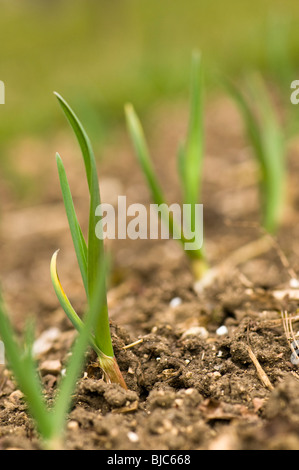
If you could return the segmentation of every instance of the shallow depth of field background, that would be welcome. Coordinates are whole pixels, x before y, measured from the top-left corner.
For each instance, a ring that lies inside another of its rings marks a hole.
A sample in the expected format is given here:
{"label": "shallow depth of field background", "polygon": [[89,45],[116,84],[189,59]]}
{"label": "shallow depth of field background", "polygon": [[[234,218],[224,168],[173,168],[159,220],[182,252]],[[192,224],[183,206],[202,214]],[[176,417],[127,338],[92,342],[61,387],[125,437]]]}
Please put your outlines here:
{"label": "shallow depth of field background", "polygon": [[[44,162],[54,158],[53,147],[46,145],[62,131],[72,137],[71,132],[52,92],[57,91],[62,94],[76,111],[88,131],[98,158],[104,145],[115,140],[114,130],[122,128],[125,133],[124,104],[130,100],[141,116],[148,133],[147,117],[151,109],[161,103],[171,103],[171,106],[188,99],[191,54],[194,49],[200,50],[204,56],[207,96],[207,102],[212,94],[223,93],[220,76],[227,76],[242,84],[252,71],[260,70],[267,82],[294,114],[294,123],[297,110],[289,101],[291,81],[299,77],[299,4],[293,0],[248,0],[227,2],[204,0],[86,0],[0,0],[0,78],[6,85],[6,104],[0,106],[0,180],[5,183],[20,205],[36,205],[43,196],[38,169],[42,174]],[[24,141],[26,157],[18,158],[20,146],[24,155]],[[42,141],[42,151],[37,150]],[[31,141],[34,147],[31,153]]]}
{"label": "shallow depth of field background", "polygon": [[52,90],[57,90],[67,98],[77,110],[94,138],[103,139],[106,131],[116,120],[123,121],[123,103],[129,100],[134,102],[138,110],[144,112],[157,100],[186,97],[191,51],[195,48],[201,50],[205,59],[209,86],[214,87],[219,72],[232,76],[240,76],[255,68],[261,69],[270,79],[281,82],[294,79],[292,71],[298,69],[299,47],[298,33],[299,19],[299,4],[293,0],[280,1],[276,0],[231,0],[227,2],[203,0],[162,0],[59,0],[0,0],[0,79],[6,83],[6,105],[1,107],[0,120],[1,145],[27,134],[45,135],[65,124],[52,95]]}

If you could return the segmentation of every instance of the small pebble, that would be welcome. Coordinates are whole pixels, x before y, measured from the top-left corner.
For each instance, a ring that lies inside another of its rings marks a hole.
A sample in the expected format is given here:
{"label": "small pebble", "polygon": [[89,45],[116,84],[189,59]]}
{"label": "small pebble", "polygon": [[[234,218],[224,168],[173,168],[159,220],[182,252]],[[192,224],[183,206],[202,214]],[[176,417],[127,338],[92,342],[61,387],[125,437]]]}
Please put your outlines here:
{"label": "small pebble", "polygon": [[169,304],[171,308],[175,308],[182,304],[182,299],[180,297],[177,297],[173,298],[170,302],[170,304]]}
{"label": "small pebble", "polygon": [[20,399],[21,400],[24,396],[23,394],[20,390],[16,390],[10,394],[9,399],[12,403],[18,403]]}
{"label": "small pebble", "polygon": [[34,356],[39,356],[49,351],[53,345],[54,341],[59,337],[61,333],[59,329],[55,327],[52,327],[42,333],[38,339],[34,342],[33,347],[33,352]]}
{"label": "small pebble", "polygon": [[134,443],[138,442],[139,440],[139,439],[138,435],[134,432],[128,432],[127,437],[128,435],[129,440]]}
{"label": "small pebble", "polygon": [[189,388],[185,390],[185,394],[187,395],[191,395],[194,394],[195,390],[194,388]]}
{"label": "small pebble", "polygon": [[216,331],[216,334],[220,336],[228,334],[228,330],[226,326],[224,325],[220,326]]}
{"label": "small pebble", "polygon": [[47,360],[43,362],[40,367],[41,372],[49,374],[57,375],[58,374],[61,372],[62,366],[60,360]]}
{"label": "small pebble", "polygon": [[79,425],[77,421],[72,420],[70,421],[69,421],[67,425],[67,429],[70,430],[75,431],[79,429]]}
{"label": "small pebble", "polygon": [[199,336],[204,339],[206,339],[208,336],[208,331],[203,327],[195,326],[190,328],[183,333],[182,338],[184,338],[188,336]]}
{"label": "small pebble", "polygon": [[215,378],[220,378],[221,377],[221,373],[217,371],[212,374],[214,377]]}
{"label": "small pebble", "polygon": [[295,289],[298,288],[299,288],[299,282],[296,278],[292,278],[289,283],[290,287]]}
{"label": "small pebble", "polygon": [[185,401],[181,398],[179,398],[175,399],[175,402],[174,402],[177,407],[179,407],[183,406],[184,402]]}

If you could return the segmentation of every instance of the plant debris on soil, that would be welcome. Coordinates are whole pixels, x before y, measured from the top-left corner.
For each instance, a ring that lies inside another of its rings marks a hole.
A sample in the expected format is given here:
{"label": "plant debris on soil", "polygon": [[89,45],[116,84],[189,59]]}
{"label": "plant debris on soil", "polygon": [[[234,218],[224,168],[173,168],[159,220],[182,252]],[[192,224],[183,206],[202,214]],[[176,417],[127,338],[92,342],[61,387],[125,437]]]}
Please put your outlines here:
{"label": "plant debris on soil", "polygon": [[[104,382],[94,354],[89,350],[84,373],[79,381],[68,421],[65,445],[66,449],[143,449],[167,450],[216,449],[299,449],[299,370],[290,362],[291,352],[281,320],[281,310],[296,315],[299,299],[290,284],[290,274],[274,244],[260,256],[253,256],[239,265],[222,269],[210,285],[196,290],[185,254],[174,240],[111,240],[106,244],[114,256],[108,298],[115,355],[129,390]],[[19,143],[13,149],[17,168],[26,175],[27,161],[35,170],[34,178],[41,181],[39,206],[19,203],[7,181],[0,177],[1,207],[1,283],[14,325],[20,335],[27,317],[36,318],[37,338],[34,348],[47,400],[51,404],[76,334],[59,306],[50,282],[49,263],[52,252],[60,247],[63,259],[60,270],[64,285],[78,311],[84,312],[84,297],[61,198],[54,157],[58,144],[67,167],[79,219],[84,224],[87,219],[87,203],[80,159],[74,142],[59,134],[53,141],[44,144],[31,140]],[[205,250],[212,267],[217,266],[236,250],[264,235],[258,228],[259,208],[256,167],[237,112],[227,99],[218,98],[208,106],[206,125],[206,151],[203,187]],[[120,130],[115,144],[109,144],[98,167],[103,202],[116,203],[118,195],[126,195],[129,202],[150,203],[150,198],[126,136]],[[150,143],[159,175],[167,190],[170,202],[178,202],[175,155],[177,144],[184,132],[185,105],[153,109],[150,121],[152,132]],[[39,443],[32,420],[27,413],[26,404],[9,371],[3,365],[0,371],[0,449],[39,449]],[[299,273],[298,203],[299,191],[297,182],[299,142],[295,139],[288,148],[289,185],[284,214],[277,242],[294,272]]]}

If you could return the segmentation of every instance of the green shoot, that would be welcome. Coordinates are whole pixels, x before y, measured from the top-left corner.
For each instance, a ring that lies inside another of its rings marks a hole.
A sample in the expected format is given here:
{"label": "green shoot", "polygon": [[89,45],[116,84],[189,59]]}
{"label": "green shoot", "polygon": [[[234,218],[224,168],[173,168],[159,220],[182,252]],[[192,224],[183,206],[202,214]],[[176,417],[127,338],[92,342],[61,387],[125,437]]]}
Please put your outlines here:
{"label": "green shoot", "polygon": [[32,343],[32,330],[27,330],[27,347],[23,350],[15,338],[14,331],[11,324],[3,303],[2,298],[0,298],[0,334],[5,346],[5,354],[16,381],[25,398],[30,413],[34,421],[41,440],[41,445],[46,449],[60,449],[63,447],[66,419],[71,406],[72,398],[79,376],[83,368],[84,362],[84,356],[94,328],[97,322],[98,312],[102,307],[105,297],[105,278],[106,272],[105,265],[102,265],[97,278],[97,284],[98,288],[92,298],[89,309],[85,316],[80,329],[80,332],[73,346],[72,353],[66,368],[66,373],[61,380],[54,405],[49,409],[43,395],[41,382],[38,376],[36,365],[32,355],[32,348],[28,346]]}
{"label": "green shoot", "polygon": [[[68,121],[74,132],[82,151],[90,197],[88,240],[87,246],[77,218],[70,189],[62,160],[57,153],[56,157],[59,177],[65,207],[76,255],[87,297],[88,305],[97,289],[97,273],[104,260],[104,250],[103,239],[97,238],[95,229],[96,225],[95,213],[97,207],[100,203],[100,193],[95,158],[90,141],[80,121],[67,103],[59,94],[55,93]],[[111,338],[107,302],[107,295],[98,312],[97,321],[94,330],[94,336],[90,336],[89,341],[98,356],[99,363],[108,382],[116,382],[127,388],[115,358]],[[56,265],[57,252],[52,256],[51,267],[51,276],[53,285],[59,301],[66,314],[78,331],[82,329],[82,322],[67,298],[58,277]]]}
{"label": "green shoot", "polygon": [[275,233],[279,225],[281,218],[283,205],[285,185],[285,139],[266,89],[260,77],[256,77],[256,79],[251,85],[251,91],[255,108],[249,103],[249,99],[235,86],[231,82],[226,82],[226,87],[238,106],[242,115],[247,134],[253,149],[260,171],[260,190],[262,210],[262,222],[263,228],[271,234]]}
{"label": "green shoot", "polygon": [[[191,81],[191,97],[189,127],[186,142],[180,146],[178,154],[178,169],[182,186],[183,200],[183,204],[188,204],[190,208],[190,215],[188,219],[183,221],[190,231],[195,231],[195,212],[198,201],[202,176],[203,148],[203,90],[202,67],[200,55],[194,52],[192,60]],[[183,233],[183,227],[178,227],[176,222],[168,211],[162,209],[166,206],[165,199],[162,189],[159,183],[151,160],[141,124],[136,114],[132,105],[128,104],[125,108],[126,119],[128,128],[138,160],[144,174],[151,193],[152,198],[155,204],[161,207],[160,215],[162,220],[169,225],[168,228],[171,235],[181,233],[181,237],[176,237],[184,245],[187,240]],[[185,250],[190,260],[193,272],[196,279],[201,278],[208,268],[202,248]]]}
{"label": "green shoot", "polygon": [[290,17],[274,14],[270,14],[267,21],[265,40],[267,65],[272,77],[275,78],[275,82],[280,86],[283,93],[287,93],[285,97],[289,100],[289,84],[296,75],[294,68],[294,66],[290,52],[291,48],[291,24]]}

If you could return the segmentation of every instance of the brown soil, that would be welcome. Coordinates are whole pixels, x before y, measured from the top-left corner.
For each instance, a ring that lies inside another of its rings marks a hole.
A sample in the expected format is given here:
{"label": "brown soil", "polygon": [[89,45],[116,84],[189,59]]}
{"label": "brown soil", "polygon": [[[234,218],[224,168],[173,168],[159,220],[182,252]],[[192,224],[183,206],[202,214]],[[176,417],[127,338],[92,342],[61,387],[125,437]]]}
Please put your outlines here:
{"label": "brown soil", "polygon": [[[90,351],[84,374],[79,383],[67,427],[66,449],[299,449],[299,412],[297,368],[290,361],[291,352],[279,318],[282,308],[294,315],[299,302],[286,295],[281,301],[274,295],[277,290],[290,290],[290,274],[275,248],[258,257],[253,257],[236,268],[224,269],[212,284],[200,292],[196,292],[188,263],[180,246],[174,241],[116,240],[108,243],[114,258],[108,299],[116,357],[130,391],[104,383]],[[61,248],[58,268],[65,289],[79,313],[84,311],[84,297],[59,189],[54,156],[58,149],[66,165],[80,220],[86,229],[88,203],[82,163],[76,145],[68,134],[58,136],[46,144],[28,139],[18,143],[7,154],[22,176],[39,183],[39,204],[18,201],[8,181],[1,181],[1,280],[5,297],[16,329],[21,334],[25,319],[33,315],[36,319],[37,337],[50,328],[59,328],[49,348],[39,356],[40,373],[50,402],[53,396],[75,334],[57,301],[49,278],[49,259],[56,249]],[[261,233],[254,225],[259,219],[255,164],[245,140],[238,115],[227,99],[217,99],[208,107],[206,127],[206,155],[203,189],[206,252],[212,266],[216,266],[238,248],[260,237]],[[116,144],[107,145],[99,170],[103,201],[114,203],[118,195],[126,194],[129,202],[150,203],[150,198],[141,173],[136,163],[126,134],[121,130],[115,137]],[[154,109],[147,125],[152,131],[149,140],[159,174],[171,203],[179,200],[175,158],[175,149],[185,130],[186,106],[168,105]],[[0,377],[0,448],[37,449],[39,445],[32,422],[26,412],[26,405],[9,372],[2,369]],[[299,144],[293,140],[288,150],[289,180],[285,213],[277,241],[295,272],[299,270],[298,206],[299,194],[297,182]],[[228,333],[220,336],[216,330],[224,324]],[[268,384],[261,378],[257,363],[268,378]],[[138,340],[142,340],[130,349],[123,348]],[[181,300],[175,307],[171,301],[176,298]]]}

